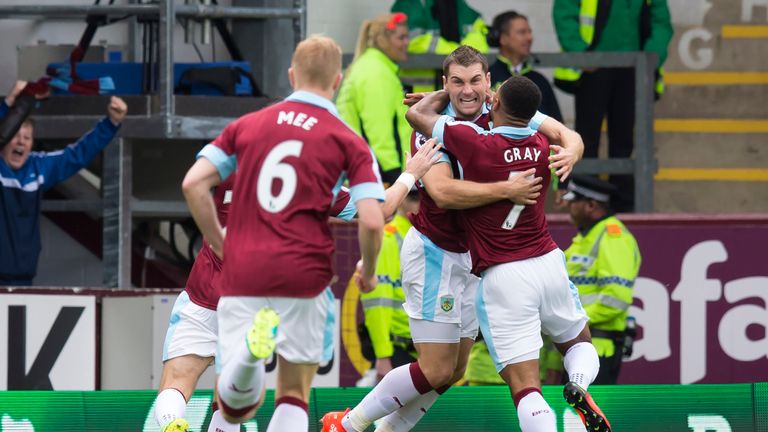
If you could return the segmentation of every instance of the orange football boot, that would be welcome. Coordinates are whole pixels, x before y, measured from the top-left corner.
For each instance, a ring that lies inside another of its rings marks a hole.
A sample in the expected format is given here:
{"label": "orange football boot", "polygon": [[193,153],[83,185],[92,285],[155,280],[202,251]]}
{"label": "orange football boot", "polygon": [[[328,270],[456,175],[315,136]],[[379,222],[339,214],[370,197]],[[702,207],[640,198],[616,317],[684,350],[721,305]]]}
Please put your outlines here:
{"label": "orange football boot", "polygon": [[564,397],[568,404],[577,412],[588,431],[603,432],[611,432],[611,427],[609,421],[592,398],[589,393],[578,385],[572,382],[568,382],[564,388]]}
{"label": "orange football boot", "polygon": [[321,420],[321,432],[347,432],[345,428],[342,425],[342,420],[350,410],[348,407],[344,412],[329,412],[324,415]]}

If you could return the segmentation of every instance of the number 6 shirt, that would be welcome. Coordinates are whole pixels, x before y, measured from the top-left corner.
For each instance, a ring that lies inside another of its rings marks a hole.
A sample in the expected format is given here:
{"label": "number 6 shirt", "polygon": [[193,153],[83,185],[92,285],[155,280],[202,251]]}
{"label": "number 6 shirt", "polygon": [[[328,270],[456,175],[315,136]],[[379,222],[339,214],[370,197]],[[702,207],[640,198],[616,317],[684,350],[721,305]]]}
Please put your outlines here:
{"label": "number 6 shirt", "polygon": [[333,243],[327,220],[333,203],[344,182],[348,180],[352,203],[369,197],[383,202],[384,192],[375,160],[366,142],[352,131],[339,117],[334,105],[327,99],[309,92],[297,91],[284,101],[242,117],[227,126],[216,140],[202,149],[197,157],[204,157],[215,165],[223,181],[237,168],[237,174],[224,247],[225,264],[223,282],[220,288],[222,296],[316,297],[330,283],[333,275],[332,263]]}
{"label": "number 6 shirt", "polygon": [[[528,127],[521,128],[505,126],[497,127],[487,131],[470,122],[458,122],[447,116],[442,116],[435,125],[432,136],[437,137],[447,151],[457,158],[463,169],[463,179],[483,183],[507,180],[511,173],[536,168],[536,176],[542,177],[542,184],[547,185],[550,181],[549,160],[549,144],[547,138]],[[472,261],[472,272],[478,276],[489,267],[498,264],[522,260],[543,255],[557,248],[549,233],[544,211],[545,187],[534,206],[516,205],[510,201],[500,201],[489,205],[461,211],[461,218],[468,235],[468,244]]]}

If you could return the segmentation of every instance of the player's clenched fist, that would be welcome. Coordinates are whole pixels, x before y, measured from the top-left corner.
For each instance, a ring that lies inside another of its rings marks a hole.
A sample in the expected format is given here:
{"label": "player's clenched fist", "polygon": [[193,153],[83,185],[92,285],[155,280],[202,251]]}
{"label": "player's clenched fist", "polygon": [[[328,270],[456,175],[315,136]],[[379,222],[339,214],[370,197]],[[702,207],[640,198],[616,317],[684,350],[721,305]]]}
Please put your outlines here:
{"label": "player's clenched fist", "polygon": [[109,104],[107,109],[108,115],[112,123],[116,125],[121,124],[127,112],[127,105],[121,98],[116,96],[112,96]]}

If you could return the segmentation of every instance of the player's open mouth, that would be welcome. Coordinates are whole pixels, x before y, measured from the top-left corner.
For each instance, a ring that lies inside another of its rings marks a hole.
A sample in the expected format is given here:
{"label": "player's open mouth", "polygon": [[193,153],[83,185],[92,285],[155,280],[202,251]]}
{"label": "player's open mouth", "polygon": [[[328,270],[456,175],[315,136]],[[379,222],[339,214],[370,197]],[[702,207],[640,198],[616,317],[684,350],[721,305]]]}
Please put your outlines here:
{"label": "player's open mouth", "polygon": [[22,148],[15,148],[17,149],[13,149],[12,152],[13,155],[22,156],[24,155],[24,149]]}
{"label": "player's open mouth", "polygon": [[460,98],[459,101],[460,103],[467,104],[472,104],[477,103],[478,99],[479,98],[474,98],[468,99],[464,98]]}

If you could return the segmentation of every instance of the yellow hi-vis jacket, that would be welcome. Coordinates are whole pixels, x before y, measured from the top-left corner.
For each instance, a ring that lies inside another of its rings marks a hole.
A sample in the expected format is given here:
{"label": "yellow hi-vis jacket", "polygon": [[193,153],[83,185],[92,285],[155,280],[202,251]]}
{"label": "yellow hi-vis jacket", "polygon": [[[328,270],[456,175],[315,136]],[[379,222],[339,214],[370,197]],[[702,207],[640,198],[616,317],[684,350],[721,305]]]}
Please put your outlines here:
{"label": "yellow hi-vis jacket", "polygon": [[343,120],[368,142],[373,151],[382,172],[386,172],[397,169],[402,171],[405,166],[405,155],[410,149],[411,128],[404,117],[408,107],[403,105],[404,91],[397,73],[399,67],[381,51],[375,48],[368,48],[349,68],[341,85],[336,102],[339,113]]}
{"label": "yellow hi-vis jacket", "polygon": [[[624,332],[629,308],[633,301],[633,288],[641,263],[641,256],[636,240],[621,221],[614,216],[610,216],[596,223],[585,235],[580,233],[574,238],[570,247],[565,251],[568,275],[571,281],[578,289],[582,305],[590,320],[590,328],[608,331]],[[593,337],[593,343],[600,357],[611,357],[615,352],[615,345],[612,339]]]}
{"label": "yellow hi-vis jacket", "polygon": [[394,350],[393,344],[400,344],[405,348],[405,342],[411,338],[407,313],[402,306],[405,301],[405,295],[401,285],[400,252],[403,240],[407,232],[411,228],[411,224],[407,217],[398,214],[389,224],[385,225],[381,249],[377,264],[376,272],[378,280],[378,286],[369,293],[361,294],[361,300],[364,310],[365,324],[369,332],[376,358],[383,358],[392,357]]}

